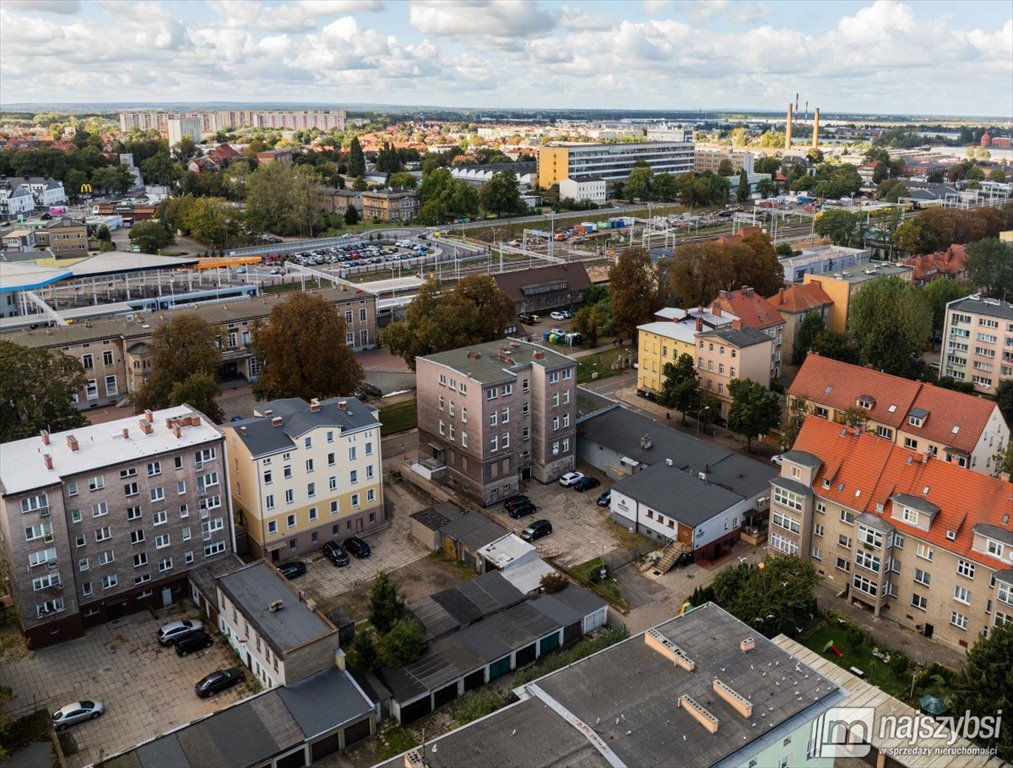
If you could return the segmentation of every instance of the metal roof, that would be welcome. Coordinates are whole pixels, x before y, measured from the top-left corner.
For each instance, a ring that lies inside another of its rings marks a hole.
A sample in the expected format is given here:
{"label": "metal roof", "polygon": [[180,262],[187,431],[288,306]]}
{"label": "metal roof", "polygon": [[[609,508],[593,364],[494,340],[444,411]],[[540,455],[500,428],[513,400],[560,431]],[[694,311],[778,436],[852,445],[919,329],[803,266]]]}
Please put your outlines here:
{"label": "metal roof", "polygon": [[[74,276],[70,267],[53,268],[38,265],[33,262],[5,262],[0,262],[0,294],[40,288]],[[46,320],[40,315],[40,320]]]}
{"label": "metal roof", "polygon": [[471,551],[476,551],[483,546],[504,536],[508,531],[501,526],[480,513],[470,512],[448,522],[442,529],[444,535],[454,540],[463,542]]}
{"label": "metal roof", "polygon": [[185,268],[193,266],[199,262],[199,258],[176,257],[117,251],[111,251],[78,261],[71,266],[73,278],[85,278],[152,270]]}
{"label": "metal roof", "polygon": [[292,686],[279,688],[278,692],[285,705],[307,738],[332,731],[347,723],[361,719],[373,710],[373,704],[353,681],[348,672],[333,667],[316,674]]}
{"label": "metal roof", "polygon": [[[265,414],[271,410],[271,415],[247,419],[227,427],[243,442],[254,458],[290,450],[301,436],[315,429],[333,427],[343,433],[378,427],[377,409],[353,397],[336,397],[321,401],[319,411],[310,411],[310,404],[300,398],[278,400],[258,405],[257,412]],[[282,418],[282,425],[274,426],[274,418]],[[338,406],[343,402],[347,404],[344,410]]]}
{"label": "metal roof", "polygon": [[676,467],[660,463],[621,479],[612,486],[612,492],[626,495],[690,527],[696,527],[742,501],[744,497],[684,471]]}

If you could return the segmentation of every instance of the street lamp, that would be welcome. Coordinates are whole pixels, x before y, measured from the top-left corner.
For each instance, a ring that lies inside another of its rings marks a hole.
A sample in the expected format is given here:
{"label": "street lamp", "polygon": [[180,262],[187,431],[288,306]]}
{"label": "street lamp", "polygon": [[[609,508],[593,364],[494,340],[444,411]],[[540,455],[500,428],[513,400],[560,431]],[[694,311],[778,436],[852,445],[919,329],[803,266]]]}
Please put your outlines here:
{"label": "street lamp", "polygon": [[698,439],[699,435],[700,423],[702,414],[707,411],[710,410],[710,406],[706,406],[697,412],[696,425],[696,436]]}

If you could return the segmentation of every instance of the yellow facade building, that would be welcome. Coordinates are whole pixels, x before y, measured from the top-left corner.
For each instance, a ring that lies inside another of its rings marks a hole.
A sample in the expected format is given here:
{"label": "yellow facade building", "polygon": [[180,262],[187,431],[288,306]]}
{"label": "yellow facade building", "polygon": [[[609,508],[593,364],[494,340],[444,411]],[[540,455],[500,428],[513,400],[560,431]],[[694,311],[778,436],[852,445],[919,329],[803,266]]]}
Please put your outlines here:
{"label": "yellow facade building", "polygon": [[719,312],[715,314],[705,309],[664,308],[655,313],[656,321],[638,326],[638,391],[652,397],[659,395],[664,385],[664,366],[668,363],[675,363],[682,353],[696,359],[697,333],[730,325],[736,316]]}

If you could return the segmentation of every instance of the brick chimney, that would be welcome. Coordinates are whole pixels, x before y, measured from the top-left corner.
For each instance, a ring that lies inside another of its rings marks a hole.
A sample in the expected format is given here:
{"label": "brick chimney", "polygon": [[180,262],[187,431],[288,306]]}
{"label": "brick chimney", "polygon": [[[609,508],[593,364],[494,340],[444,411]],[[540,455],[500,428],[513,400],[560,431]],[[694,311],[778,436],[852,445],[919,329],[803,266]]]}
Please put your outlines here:
{"label": "brick chimney", "polygon": [[125,439],[129,439],[129,429],[125,427],[122,430],[122,437]]}
{"label": "brick chimney", "polygon": [[741,319],[735,318],[737,319],[732,320],[731,325],[733,329],[741,331],[743,328]]}
{"label": "brick chimney", "polygon": [[75,451],[79,450],[79,443],[77,439],[74,435],[68,435],[66,439],[67,444],[71,451]]}
{"label": "brick chimney", "polygon": [[152,425],[150,421],[143,418],[139,420],[139,425],[143,433],[148,434],[152,434]]}
{"label": "brick chimney", "polygon": [[41,430],[40,435],[43,445],[50,445],[50,433],[46,430]]}
{"label": "brick chimney", "polygon": [[165,425],[167,429],[171,429],[173,427],[174,421],[172,418],[167,417],[165,420]]}
{"label": "brick chimney", "polygon": [[151,410],[145,410],[144,415],[144,419],[150,424],[153,420],[153,415]]}
{"label": "brick chimney", "polygon": [[337,403],[337,405],[339,410],[346,411],[348,407],[348,404],[346,400],[342,400]]}
{"label": "brick chimney", "polygon": [[272,417],[272,427],[278,427],[282,426],[283,422],[283,417]]}
{"label": "brick chimney", "polygon": [[698,316],[696,318],[696,331],[700,333],[703,329],[703,322],[702,317]]}
{"label": "brick chimney", "polygon": [[779,289],[778,294],[778,302],[779,304],[783,304],[785,290],[783,287]]}
{"label": "brick chimney", "polygon": [[47,470],[53,470],[53,463],[52,456],[48,453],[43,455],[44,462]]}
{"label": "brick chimney", "polygon": [[181,437],[181,427],[178,423],[172,424],[172,431],[175,437],[178,439]]}

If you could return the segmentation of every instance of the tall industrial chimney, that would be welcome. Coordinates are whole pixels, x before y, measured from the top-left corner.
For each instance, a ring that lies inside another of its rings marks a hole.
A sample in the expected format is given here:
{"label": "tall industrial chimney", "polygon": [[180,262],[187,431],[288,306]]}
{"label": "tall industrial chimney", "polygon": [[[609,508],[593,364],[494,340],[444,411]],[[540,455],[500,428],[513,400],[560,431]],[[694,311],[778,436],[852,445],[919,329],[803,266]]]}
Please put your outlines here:
{"label": "tall industrial chimney", "polygon": [[820,111],[817,107],[814,112],[813,132],[812,139],[812,148],[818,149],[819,143],[819,125]]}
{"label": "tall industrial chimney", "polygon": [[787,112],[785,135],[785,149],[790,151],[792,140],[792,129],[793,107],[792,103],[789,101]]}

